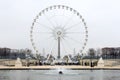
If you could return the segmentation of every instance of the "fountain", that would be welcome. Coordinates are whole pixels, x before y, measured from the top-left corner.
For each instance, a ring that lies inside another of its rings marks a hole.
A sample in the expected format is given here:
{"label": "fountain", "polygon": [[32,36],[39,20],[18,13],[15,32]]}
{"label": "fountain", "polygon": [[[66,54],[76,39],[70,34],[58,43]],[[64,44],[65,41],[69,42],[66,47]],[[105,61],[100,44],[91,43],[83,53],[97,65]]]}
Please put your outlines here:
{"label": "fountain", "polygon": [[15,67],[22,67],[22,63],[20,58],[18,57],[15,63]]}
{"label": "fountain", "polygon": [[57,69],[52,69],[46,72],[45,74],[50,75],[63,75],[64,73],[64,75],[77,74],[73,72],[72,73],[71,69],[59,68],[55,68]]}
{"label": "fountain", "polygon": [[59,74],[63,74],[63,72],[61,71],[59,71]]}

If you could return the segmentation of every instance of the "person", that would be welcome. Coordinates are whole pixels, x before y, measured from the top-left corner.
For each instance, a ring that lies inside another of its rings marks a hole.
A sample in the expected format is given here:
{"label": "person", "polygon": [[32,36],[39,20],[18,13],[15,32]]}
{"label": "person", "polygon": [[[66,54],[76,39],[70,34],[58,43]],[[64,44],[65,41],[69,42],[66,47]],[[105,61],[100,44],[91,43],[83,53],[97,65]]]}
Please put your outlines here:
{"label": "person", "polygon": [[91,67],[94,67],[93,62],[91,62]]}

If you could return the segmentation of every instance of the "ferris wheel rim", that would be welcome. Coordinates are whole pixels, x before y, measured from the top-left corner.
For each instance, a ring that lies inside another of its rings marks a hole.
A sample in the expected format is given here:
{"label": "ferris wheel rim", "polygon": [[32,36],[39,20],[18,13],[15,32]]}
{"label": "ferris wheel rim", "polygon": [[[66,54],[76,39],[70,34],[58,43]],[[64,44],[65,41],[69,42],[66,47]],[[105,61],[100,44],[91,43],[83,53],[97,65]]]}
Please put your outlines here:
{"label": "ferris wheel rim", "polygon": [[33,21],[30,32],[30,40],[32,44],[32,46],[36,53],[39,53],[39,51],[36,46],[33,38],[33,29],[37,19],[39,19],[40,16],[44,15],[44,13],[50,11],[48,10],[60,9],[64,9],[69,10],[73,12],[75,13],[73,14],[75,14],[81,19],[85,29],[85,37],[83,45],[81,50],[80,51],[81,54],[85,48],[86,44],[87,46],[88,36],[88,32],[85,20],[84,19],[81,14],[74,9],[70,7],[63,5],[52,5],[54,6],[50,6],[46,8],[39,12],[39,13],[35,18]]}

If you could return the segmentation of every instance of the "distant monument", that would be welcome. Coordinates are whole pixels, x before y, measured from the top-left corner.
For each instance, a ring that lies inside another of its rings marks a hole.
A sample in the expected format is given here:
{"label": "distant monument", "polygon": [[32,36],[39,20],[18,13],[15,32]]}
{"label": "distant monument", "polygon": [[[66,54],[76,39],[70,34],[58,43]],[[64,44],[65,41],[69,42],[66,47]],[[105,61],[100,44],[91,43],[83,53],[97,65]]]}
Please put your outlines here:
{"label": "distant monument", "polygon": [[97,66],[100,67],[104,67],[104,62],[102,58],[103,57],[101,57],[98,62]]}
{"label": "distant monument", "polygon": [[15,63],[15,67],[22,67],[22,63],[20,58],[17,58],[16,62]]}

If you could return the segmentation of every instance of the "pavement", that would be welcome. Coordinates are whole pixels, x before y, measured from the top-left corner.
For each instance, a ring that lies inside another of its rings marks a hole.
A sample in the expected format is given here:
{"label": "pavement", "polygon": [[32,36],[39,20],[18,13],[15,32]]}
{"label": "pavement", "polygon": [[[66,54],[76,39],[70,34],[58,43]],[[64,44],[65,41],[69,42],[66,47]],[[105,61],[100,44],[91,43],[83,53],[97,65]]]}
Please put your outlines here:
{"label": "pavement", "polygon": [[0,66],[0,70],[44,70],[57,69],[65,69],[78,70],[92,70],[90,69],[95,70],[120,70],[120,66],[116,66],[112,67],[108,66],[103,67],[105,66],[101,67],[96,66],[94,67],[86,66],[82,66],[70,65],[64,66],[58,65],[52,66],[47,65],[43,66],[28,66],[30,67],[23,66],[19,66],[15,67],[15,66],[10,67],[6,66]]}

